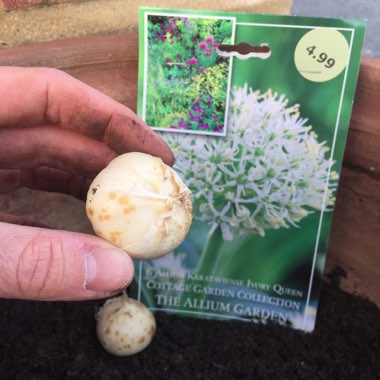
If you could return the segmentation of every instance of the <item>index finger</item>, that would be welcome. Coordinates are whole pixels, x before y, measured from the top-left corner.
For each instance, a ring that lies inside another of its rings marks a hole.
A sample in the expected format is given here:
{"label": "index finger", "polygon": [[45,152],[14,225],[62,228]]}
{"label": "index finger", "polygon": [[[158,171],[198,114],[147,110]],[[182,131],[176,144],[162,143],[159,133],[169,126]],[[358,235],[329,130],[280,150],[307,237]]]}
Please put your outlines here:
{"label": "index finger", "polygon": [[16,126],[20,127],[47,124],[53,124],[64,128],[68,128],[105,143],[113,150],[119,154],[131,151],[139,151],[160,157],[165,163],[172,165],[174,161],[173,153],[163,140],[128,108],[82,82],[59,70],[43,68],[0,67],[0,74],[1,84],[0,89],[0,127],[9,127]]}

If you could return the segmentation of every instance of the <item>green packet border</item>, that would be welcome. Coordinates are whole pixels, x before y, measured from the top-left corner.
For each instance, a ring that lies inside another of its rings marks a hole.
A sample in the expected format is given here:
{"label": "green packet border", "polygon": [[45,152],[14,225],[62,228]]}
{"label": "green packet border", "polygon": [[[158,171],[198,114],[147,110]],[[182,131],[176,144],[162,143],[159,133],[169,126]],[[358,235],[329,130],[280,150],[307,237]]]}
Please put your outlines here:
{"label": "green packet border", "polygon": [[[141,7],[139,10],[139,52],[138,111],[138,115],[141,116],[144,74],[144,26],[145,28],[144,18],[146,13],[179,14],[209,16],[215,16],[236,18],[236,26],[246,23],[249,24],[256,24],[260,26],[291,27],[297,27],[311,29],[321,27],[328,27],[336,29],[348,29],[352,31],[350,45],[350,52],[348,65],[343,83],[341,98],[335,130],[334,142],[338,139],[340,145],[345,149],[347,135],[352,109],[352,102],[343,104],[343,100],[353,100],[356,87],[360,64],[361,55],[367,21],[363,19],[357,20],[351,19],[329,18],[296,16],[282,15],[258,14],[250,14],[238,12],[230,12],[168,8],[161,8]],[[318,306],[321,282],[316,277],[314,265],[310,269],[310,275],[311,283],[309,287],[309,293],[313,290],[318,293],[316,300]],[[334,150],[333,159],[338,155],[339,166],[336,170],[341,171],[341,163],[343,158],[343,154]],[[170,311],[176,314],[184,316],[187,315],[186,310],[180,309]],[[218,318],[210,317],[214,319],[239,319],[228,315]],[[327,241],[330,234],[331,226],[328,222]],[[136,270],[136,278],[138,283],[139,270]],[[323,260],[325,260],[327,252],[323,251]],[[141,262],[138,262],[136,268],[141,268]],[[202,318],[209,318],[206,313]],[[317,255],[312,259],[315,261]],[[315,324],[315,316],[313,322]]]}

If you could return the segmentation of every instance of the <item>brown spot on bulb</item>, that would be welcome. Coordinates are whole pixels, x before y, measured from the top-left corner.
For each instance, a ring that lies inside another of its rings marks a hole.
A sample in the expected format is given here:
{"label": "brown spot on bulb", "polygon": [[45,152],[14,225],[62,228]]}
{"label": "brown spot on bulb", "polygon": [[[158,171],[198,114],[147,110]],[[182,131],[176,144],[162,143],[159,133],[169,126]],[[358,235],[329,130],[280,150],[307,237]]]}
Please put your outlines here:
{"label": "brown spot on bulb", "polygon": [[129,201],[128,202],[128,197],[125,195],[123,195],[118,198],[118,203],[122,205],[128,205]]}
{"label": "brown spot on bulb", "polygon": [[180,201],[181,203],[185,208],[187,210],[191,213],[192,213],[192,205],[191,198],[189,192],[185,191],[180,194]]}
{"label": "brown spot on bulb", "polygon": [[166,218],[164,218],[157,222],[160,228],[157,229],[157,242],[160,243],[168,238],[169,233]]}
{"label": "brown spot on bulb", "polygon": [[94,214],[94,212],[92,208],[88,208],[87,211],[89,216],[93,216]]}
{"label": "brown spot on bulb", "polygon": [[111,199],[115,199],[116,197],[116,193],[114,192],[110,192],[109,195],[110,200]]}
{"label": "brown spot on bulb", "polygon": [[145,341],[145,337],[140,337],[137,342],[140,344],[141,344]]}
{"label": "brown spot on bulb", "polygon": [[169,201],[167,201],[165,206],[168,211],[171,211],[173,208],[173,202]]}
{"label": "brown spot on bulb", "polygon": [[128,206],[124,207],[123,211],[124,213],[128,213],[134,211],[135,209],[135,207],[134,206],[129,204]]}

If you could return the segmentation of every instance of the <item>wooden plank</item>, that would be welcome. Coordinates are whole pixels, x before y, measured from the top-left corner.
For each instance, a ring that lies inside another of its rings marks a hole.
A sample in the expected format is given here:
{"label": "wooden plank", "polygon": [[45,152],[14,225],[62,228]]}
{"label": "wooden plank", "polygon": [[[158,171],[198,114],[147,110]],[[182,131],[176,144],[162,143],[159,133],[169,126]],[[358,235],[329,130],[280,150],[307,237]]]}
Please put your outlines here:
{"label": "wooden plank", "polygon": [[347,277],[341,284],[347,291],[356,292],[373,300],[380,306],[380,167],[380,59],[370,58],[363,58],[359,78],[351,120],[344,161],[334,218],[333,228],[330,240],[327,265],[328,269],[338,265],[344,268],[347,273]]}
{"label": "wooden plank", "polygon": [[[342,173],[327,261],[327,267],[331,268],[337,264],[342,266],[349,274],[343,285],[346,289],[365,295],[380,304],[380,229],[380,59],[364,58],[361,67]],[[138,45],[137,33],[103,36],[96,36],[43,43],[9,49],[0,50],[0,65],[35,66],[43,66],[59,68],[135,110],[136,106],[137,83]]]}
{"label": "wooden plank", "polygon": [[58,68],[79,79],[122,103],[128,105],[131,109],[136,110],[137,78],[138,52],[138,37],[136,33],[104,36],[97,36],[60,40],[0,50],[0,65],[33,67],[40,66]]}
{"label": "wooden plank", "polygon": [[346,148],[345,159],[347,166],[360,168],[374,175],[380,175],[380,59],[372,58],[363,58],[360,72],[351,121],[350,126],[349,137]]}

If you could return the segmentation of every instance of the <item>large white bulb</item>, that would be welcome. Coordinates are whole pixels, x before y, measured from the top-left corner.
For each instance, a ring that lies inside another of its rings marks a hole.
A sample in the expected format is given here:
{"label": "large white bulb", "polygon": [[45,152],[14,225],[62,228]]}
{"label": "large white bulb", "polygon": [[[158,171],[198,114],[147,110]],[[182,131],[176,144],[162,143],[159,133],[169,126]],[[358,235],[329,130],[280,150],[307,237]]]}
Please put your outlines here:
{"label": "large white bulb", "polygon": [[110,162],[108,166],[99,173],[93,181],[88,192],[86,206],[87,215],[97,235],[111,242],[124,250],[135,259],[151,259],[162,256],[173,251],[184,239],[190,227],[192,219],[192,206],[189,190],[172,168],[163,163],[162,159],[142,153],[134,152],[121,155]]}

